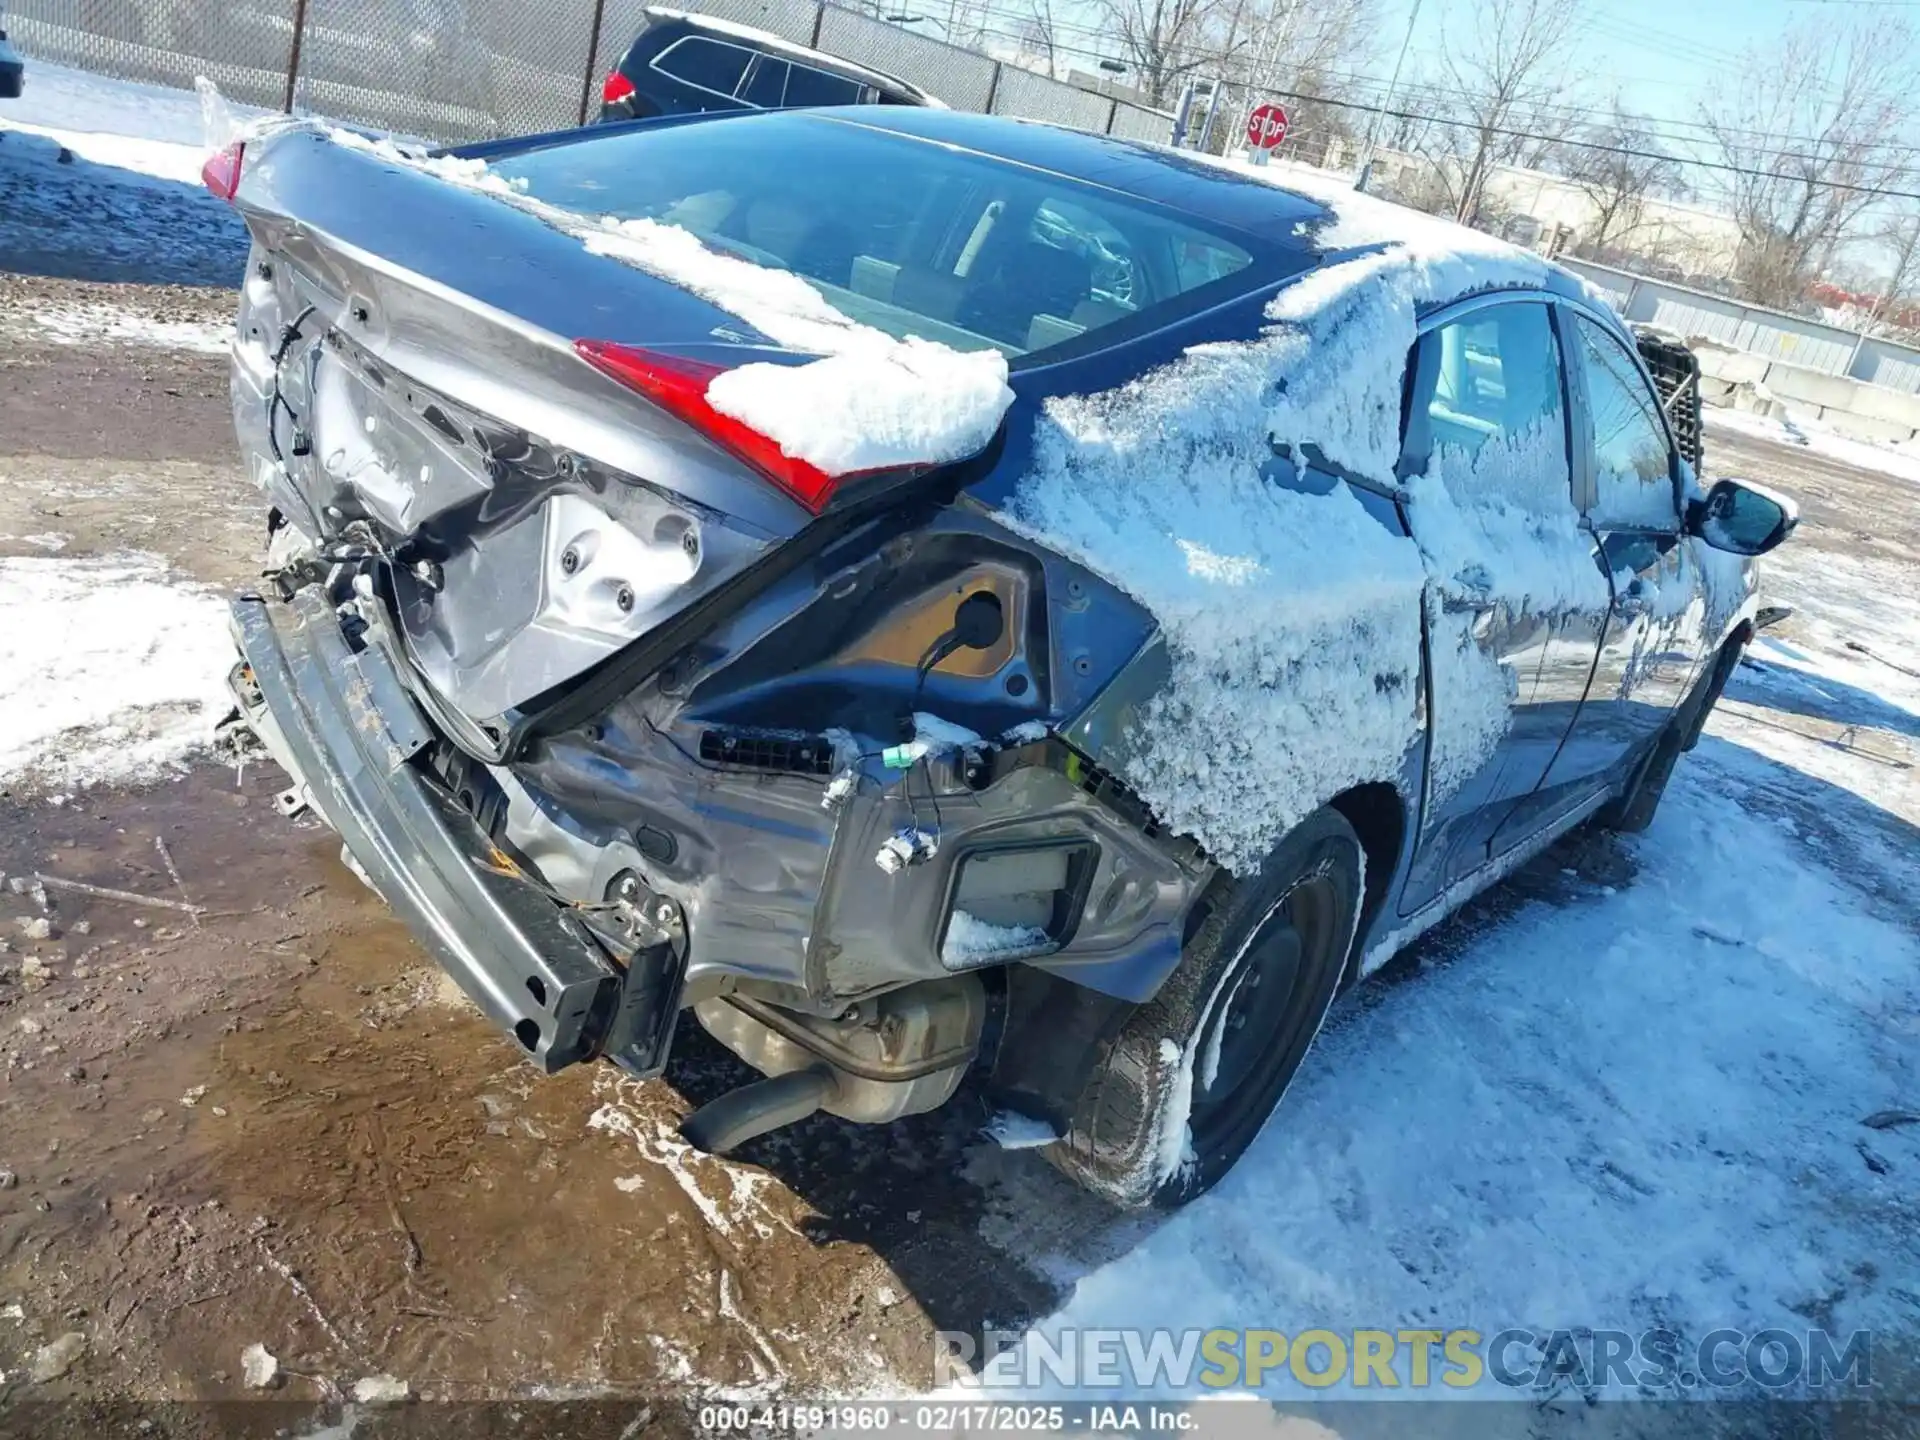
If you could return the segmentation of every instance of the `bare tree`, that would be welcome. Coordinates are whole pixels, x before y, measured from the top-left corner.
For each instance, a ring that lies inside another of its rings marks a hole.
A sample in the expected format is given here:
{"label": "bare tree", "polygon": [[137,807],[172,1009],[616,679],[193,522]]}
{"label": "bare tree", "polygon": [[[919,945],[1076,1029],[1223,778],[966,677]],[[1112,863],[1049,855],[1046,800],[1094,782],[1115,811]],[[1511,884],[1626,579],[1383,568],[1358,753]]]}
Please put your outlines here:
{"label": "bare tree", "polygon": [[1571,91],[1564,70],[1576,36],[1583,0],[1474,0],[1471,23],[1459,39],[1444,39],[1434,81],[1428,88],[1459,121],[1430,130],[1422,150],[1434,164],[1435,181],[1450,193],[1454,217],[1468,224],[1480,223],[1486,218],[1488,177],[1495,164],[1538,162],[1548,143],[1529,144],[1530,137],[1553,135],[1553,120]]}
{"label": "bare tree", "polygon": [[1044,60],[1049,78],[1061,79],[1060,64],[1061,53],[1058,23],[1056,19],[1054,0],[1027,0],[1026,12],[1016,23],[1015,38],[1022,48]]}
{"label": "bare tree", "polygon": [[1901,150],[1887,143],[1915,119],[1913,31],[1897,16],[1881,14],[1840,24],[1824,16],[1791,29],[1772,47],[1750,51],[1737,72],[1700,111],[1717,161],[1724,164],[1724,199],[1740,230],[1741,246],[1734,277],[1747,297],[1762,303],[1791,307],[1882,190],[1902,177]]}
{"label": "bare tree", "polygon": [[1226,84],[1220,107],[1223,121],[1214,137],[1221,146],[1241,143],[1239,122],[1252,105],[1273,97],[1283,100],[1290,114],[1292,136],[1310,139],[1315,154],[1351,131],[1354,113],[1346,104],[1316,104],[1316,96],[1339,98],[1352,87],[1333,78],[1366,67],[1379,33],[1380,0],[1234,0],[1217,18],[1203,71],[1223,78]]}
{"label": "bare tree", "polygon": [[1905,331],[1911,328],[1906,322],[1916,308],[1916,287],[1920,285],[1920,209],[1910,202],[1907,209],[1888,218],[1879,229],[1875,238],[1892,263],[1891,273],[1876,288],[1875,300],[1862,326],[1863,334],[1872,335],[1884,316],[1896,317],[1895,328]]}
{"label": "bare tree", "polygon": [[1174,98],[1181,83],[1205,64],[1210,54],[1207,31],[1220,12],[1221,0],[1101,0],[1101,8],[1119,52],[1130,65],[1132,83],[1152,105],[1165,105]]}
{"label": "bare tree", "polygon": [[1664,148],[1647,119],[1626,109],[1616,96],[1609,118],[1582,129],[1575,138],[1585,143],[1564,146],[1558,159],[1561,170],[1592,206],[1594,221],[1580,238],[1583,247],[1595,253],[1622,246],[1643,226],[1648,199],[1676,196],[1685,193],[1684,164]]}

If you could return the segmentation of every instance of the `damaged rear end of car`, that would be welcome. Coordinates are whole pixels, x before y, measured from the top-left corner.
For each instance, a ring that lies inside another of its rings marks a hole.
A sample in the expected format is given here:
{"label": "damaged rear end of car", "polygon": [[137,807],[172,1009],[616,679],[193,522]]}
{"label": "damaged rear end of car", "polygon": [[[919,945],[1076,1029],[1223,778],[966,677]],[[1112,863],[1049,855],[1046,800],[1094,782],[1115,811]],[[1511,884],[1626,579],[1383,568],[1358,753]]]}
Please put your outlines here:
{"label": "damaged rear end of car", "polygon": [[536,204],[501,203],[502,174],[462,159],[412,163],[302,127],[249,141],[226,188],[254,236],[234,351],[233,412],[244,455],[273,512],[267,584],[234,603],[234,692],[246,721],[294,779],[287,808],[311,805],[341,836],[349,862],[413,929],[468,994],[546,1072],[603,1057],[640,1076],[662,1070],[681,1009],[769,1078],[714,1103],[688,1123],[690,1137],[719,1150],[817,1109],[872,1123],[943,1105],[975,1060],[992,1060],[997,1090],[1056,1120],[1112,1017],[1152,995],[1173,968],[1214,865],[1195,843],[1167,833],[1111,773],[1127,715],[1153,695],[1165,668],[1151,616],[1119,590],[1011,528],[965,493],[1007,470],[1009,424],[958,455],[889,454],[878,465],[799,458],[718,403],[715,376],[820,362],[713,297],[590,244]]}

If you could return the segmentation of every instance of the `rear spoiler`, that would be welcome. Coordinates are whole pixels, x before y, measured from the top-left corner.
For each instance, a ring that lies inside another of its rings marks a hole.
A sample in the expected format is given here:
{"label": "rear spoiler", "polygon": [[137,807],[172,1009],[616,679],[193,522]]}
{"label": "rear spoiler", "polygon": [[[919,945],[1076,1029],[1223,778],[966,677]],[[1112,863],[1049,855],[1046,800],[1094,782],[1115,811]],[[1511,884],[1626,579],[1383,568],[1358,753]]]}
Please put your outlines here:
{"label": "rear spoiler", "polygon": [[1678,335],[1649,326],[1637,325],[1632,327],[1637,347],[1655,382],[1678,447],[1687,462],[1697,470],[1702,466],[1704,453],[1700,382],[1701,373],[1698,358]]}

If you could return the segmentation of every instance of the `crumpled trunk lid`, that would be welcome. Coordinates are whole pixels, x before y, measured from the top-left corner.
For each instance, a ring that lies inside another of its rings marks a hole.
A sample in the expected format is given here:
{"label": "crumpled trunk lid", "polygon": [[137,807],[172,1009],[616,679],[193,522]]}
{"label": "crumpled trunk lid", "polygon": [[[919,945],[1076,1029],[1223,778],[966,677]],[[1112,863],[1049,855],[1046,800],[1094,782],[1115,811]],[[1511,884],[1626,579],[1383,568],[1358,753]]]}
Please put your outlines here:
{"label": "crumpled trunk lid", "polygon": [[323,554],[372,553],[386,559],[404,657],[449,708],[483,726],[647,634],[802,527],[811,516],[695,432],[578,358],[574,340],[608,333],[681,355],[765,358],[730,316],[687,292],[599,255],[534,217],[411,168],[293,129],[251,146],[238,200],[256,242],[240,312],[232,388],[237,433],[255,479],[285,519]]}

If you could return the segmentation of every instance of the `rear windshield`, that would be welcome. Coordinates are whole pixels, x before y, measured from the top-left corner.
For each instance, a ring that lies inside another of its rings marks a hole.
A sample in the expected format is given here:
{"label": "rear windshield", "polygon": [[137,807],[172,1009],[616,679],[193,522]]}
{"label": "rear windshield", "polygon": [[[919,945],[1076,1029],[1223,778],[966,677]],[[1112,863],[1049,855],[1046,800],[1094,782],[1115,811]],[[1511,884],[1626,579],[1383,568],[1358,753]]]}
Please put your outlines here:
{"label": "rear windshield", "polygon": [[1141,316],[1151,325],[1203,307],[1222,295],[1219,283],[1249,266],[1253,257],[1240,243],[1143,202],[1001,161],[851,124],[750,116],[613,134],[499,159],[495,171],[525,180],[531,195],[572,211],[627,219],[645,218],[684,227],[716,249],[807,277],[845,314],[897,337],[918,336],[968,350],[995,348],[1012,358],[1041,354]]}

